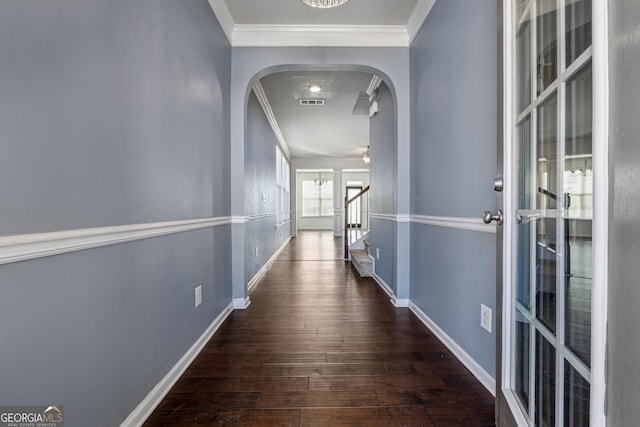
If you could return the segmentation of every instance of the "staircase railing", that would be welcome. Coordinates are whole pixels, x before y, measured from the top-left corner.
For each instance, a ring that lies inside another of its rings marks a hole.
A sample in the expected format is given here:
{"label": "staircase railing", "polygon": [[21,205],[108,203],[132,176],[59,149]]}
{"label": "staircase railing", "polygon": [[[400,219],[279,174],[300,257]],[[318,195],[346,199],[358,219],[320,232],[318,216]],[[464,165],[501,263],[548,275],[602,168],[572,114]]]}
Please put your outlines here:
{"label": "staircase railing", "polygon": [[345,207],[344,242],[344,254],[346,260],[349,256],[349,246],[369,230],[369,193],[370,187],[366,186],[356,195],[351,198],[345,197]]}

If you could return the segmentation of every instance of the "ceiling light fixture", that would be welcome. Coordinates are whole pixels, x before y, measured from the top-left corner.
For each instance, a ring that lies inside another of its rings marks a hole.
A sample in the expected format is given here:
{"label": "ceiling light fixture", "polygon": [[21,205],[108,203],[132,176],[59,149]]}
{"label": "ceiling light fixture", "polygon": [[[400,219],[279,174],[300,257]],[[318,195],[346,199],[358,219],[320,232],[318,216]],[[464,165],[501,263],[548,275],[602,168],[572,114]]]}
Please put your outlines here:
{"label": "ceiling light fixture", "polygon": [[362,160],[367,164],[371,163],[370,162],[370,147],[368,146],[366,151],[364,152],[362,156]]}
{"label": "ceiling light fixture", "polygon": [[322,173],[320,171],[318,177],[319,178],[314,179],[314,184],[320,186],[321,186],[328,183],[328,181],[327,179],[322,177]]}
{"label": "ceiling light fixture", "polygon": [[314,93],[317,93],[321,91],[321,87],[319,85],[315,84],[314,84],[310,86],[309,90]]}
{"label": "ceiling light fixture", "polygon": [[339,6],[347,2],[349,0],[302,0],[304,3],[310,6],[317,8],[330,8],[334,7]]}

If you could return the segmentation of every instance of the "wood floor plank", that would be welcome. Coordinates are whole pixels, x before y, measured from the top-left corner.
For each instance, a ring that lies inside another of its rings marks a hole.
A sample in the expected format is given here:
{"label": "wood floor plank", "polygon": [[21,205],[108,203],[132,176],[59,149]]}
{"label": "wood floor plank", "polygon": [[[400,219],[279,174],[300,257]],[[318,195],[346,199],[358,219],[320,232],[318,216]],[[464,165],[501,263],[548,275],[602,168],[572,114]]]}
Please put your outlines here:
{"label": "wood floor plank", "polygon": [[303,232],[292,240],[251,291],[252,304],[246,309],[232,312],[146,422],[145,426],[384,426],[488,426],[494,424],[494,398],[435,336],[407,308],[395,308],[373,280],[359,278],[350,265],[341,260],[342,239],[334,239],[330,232]]}

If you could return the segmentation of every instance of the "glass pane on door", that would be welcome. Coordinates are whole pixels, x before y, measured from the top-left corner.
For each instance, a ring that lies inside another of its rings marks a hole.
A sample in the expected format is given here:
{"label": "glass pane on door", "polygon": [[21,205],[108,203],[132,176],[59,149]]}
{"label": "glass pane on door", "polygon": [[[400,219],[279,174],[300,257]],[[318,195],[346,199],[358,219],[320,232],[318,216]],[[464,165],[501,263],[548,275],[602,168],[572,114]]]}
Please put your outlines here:
{"label": "glass pane on door", "polygon": [[566,128],[563,190],[569,202],[565,217],[565,234],[566,238],[565,249],[565,344],[585,365],[590,366],[591,340],[591,288],[593,263],[592,254],[592,214],[593,206],[592,135],[591,131],[592,115],[592,73],[591,63],[587,63],[567,84],[566,97]]}
{"label": "glass pane on door", "polygon": [[536,332],[535,371],[535,426],[555,427],[555,423],[556,389],[555,385],[556,381],[556,359],[555,348],[543,336],[540,332]]}
{"label": "glass pane on door", "polygon": [[592,28],[591,24],[592,18],[592,0],[573,0],[567,2],[565,11],[566,45],[566,61],[567,67],[576,59],[592,44]]}
{"label": "glass pane on door", "polygon": [[513,11],[511,33],[514,51],[512,105],[514,120],[511,124],[513,185],[512,210],[505,217],[512,231],[512,271],[509,345],[511,356],[508,390],[521,404],[512,411],[518,411],[533,426],[586,426],[589,420],[591,341],[592,239],[593,193],[592,174],[592,131],[591,0],[516,0]]}
{"label": "glass pane on door", "polygon": [[564,426],[569,427],[578,427],[589,426],[590,389],[590,385],[569,363],[565,362],[565,372],[564,385],[565,389],[564,396]]}
{"label": "glass pane on door", "polygon": [[535,184],[537,191],[537,207],[540,211],[540,219],[537,224],[536,243],[536,279],[535,283],[536,313],[537,318],[554,334],[556,327],[556,301],[557,285],[556,281],[557,241],[556,229],[558,199],[557,190],[558,181],[557,142],[557,96],[553,95],[538,108],[537,145],[537,180]]}
{"label": "glass pane on door", "polygon": [[557,74],[557,13],[556,0],[537,0],[537,7],[537,91],[538,95],[546,89],[552,83],[556,80]]}

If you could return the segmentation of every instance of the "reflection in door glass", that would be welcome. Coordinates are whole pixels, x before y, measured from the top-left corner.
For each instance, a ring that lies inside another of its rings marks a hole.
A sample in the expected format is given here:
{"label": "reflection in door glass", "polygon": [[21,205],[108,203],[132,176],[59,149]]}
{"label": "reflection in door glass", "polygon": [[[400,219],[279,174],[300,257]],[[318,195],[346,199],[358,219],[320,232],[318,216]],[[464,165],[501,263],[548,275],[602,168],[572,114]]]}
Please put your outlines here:
{"label": "reflection in door glass", "polygon": [[581,427],[590,425],[589,407],[590,405],[590,384],[567,362],[565,362],[565,374],[564,385],[565,389],[564,398],[564,426],[569,427]]}
{"label": "reflection in door glass", "polygon": [[556,0],[538,0],[537,5],[537,56],[537,91],[538,95],[552,83],[556,80],[557,74],[557,19]]}
{"label": "reflection in door glass", "polygon": [[565,217],[565,337],[566,346],[581,360],[590,367],[591,333],[591,298],[592,276],[592,204],[593,200],[592,165],[592,79],[591,62],[584,67],[567,83],[565,166],[563,192],[568,195],[569,204]]}
{"label": "reflection in door glass", "polygon": [[557,249],[556,223],[558,198],[557,187],[557,96],[553,95],[538,109],[537,144],[537,207],[541,212],[541,218],[536,224],[536,286],[535,290],[536,306],[536,316],[551,332],[555,334],[556,324],[556,294],[557,290],[556,273]]}
{"label": "reflection in door glass", "polygon": [[535,426],[547,426],[551,427],[555,426],[555,410],[556,394],[555,390],[556,374],[555,348],[543,337],[541,333],[537,332],[536,333],[535,387]]}
{"label": "reflection in door glass", "polygon": [[521,312],[516,312],[515,333],[515,345],[517,349],[515,353],[515,391],[521,402],[528,412],[529,406],[529,396],[530,392],[529,388],[530,368],[530,325],[526,317]]}
{"label": "reflection in door glass", "polygon": [[592,44],[592,4],[591,0],[573,0],[568,3],[565,10],[566,30],[566,64],[568,66]]}
{"label": "reflection in door glass", "polygon": [[518,82],[517,100],[518,112],[522,112],[531,102],[531,60],[530,56],[531,34],[531,26],[529,21],[527,20],[520,25],[517,34],[517,46],[518,44],[517,54],[518,58],[517,63],[517,73],[516,77]]}
{"label": "reflection in door glass", "polygon": [[[522,211],[528,211],[532,209],[531,185],[531,127],[530,118],[526,118],[518,127],[518,134],[517,175],[518,179],[517,184],[518,191],[517,202],[517,210]],[[521,226],[516,229],[517,237],[517,252],[518,256],[517,265],[517,288],[516,297],[517,301],[529,310],[530,308],[530,289],[531,259],[530,255],[531,249],[531,224],[525,220]]]}

